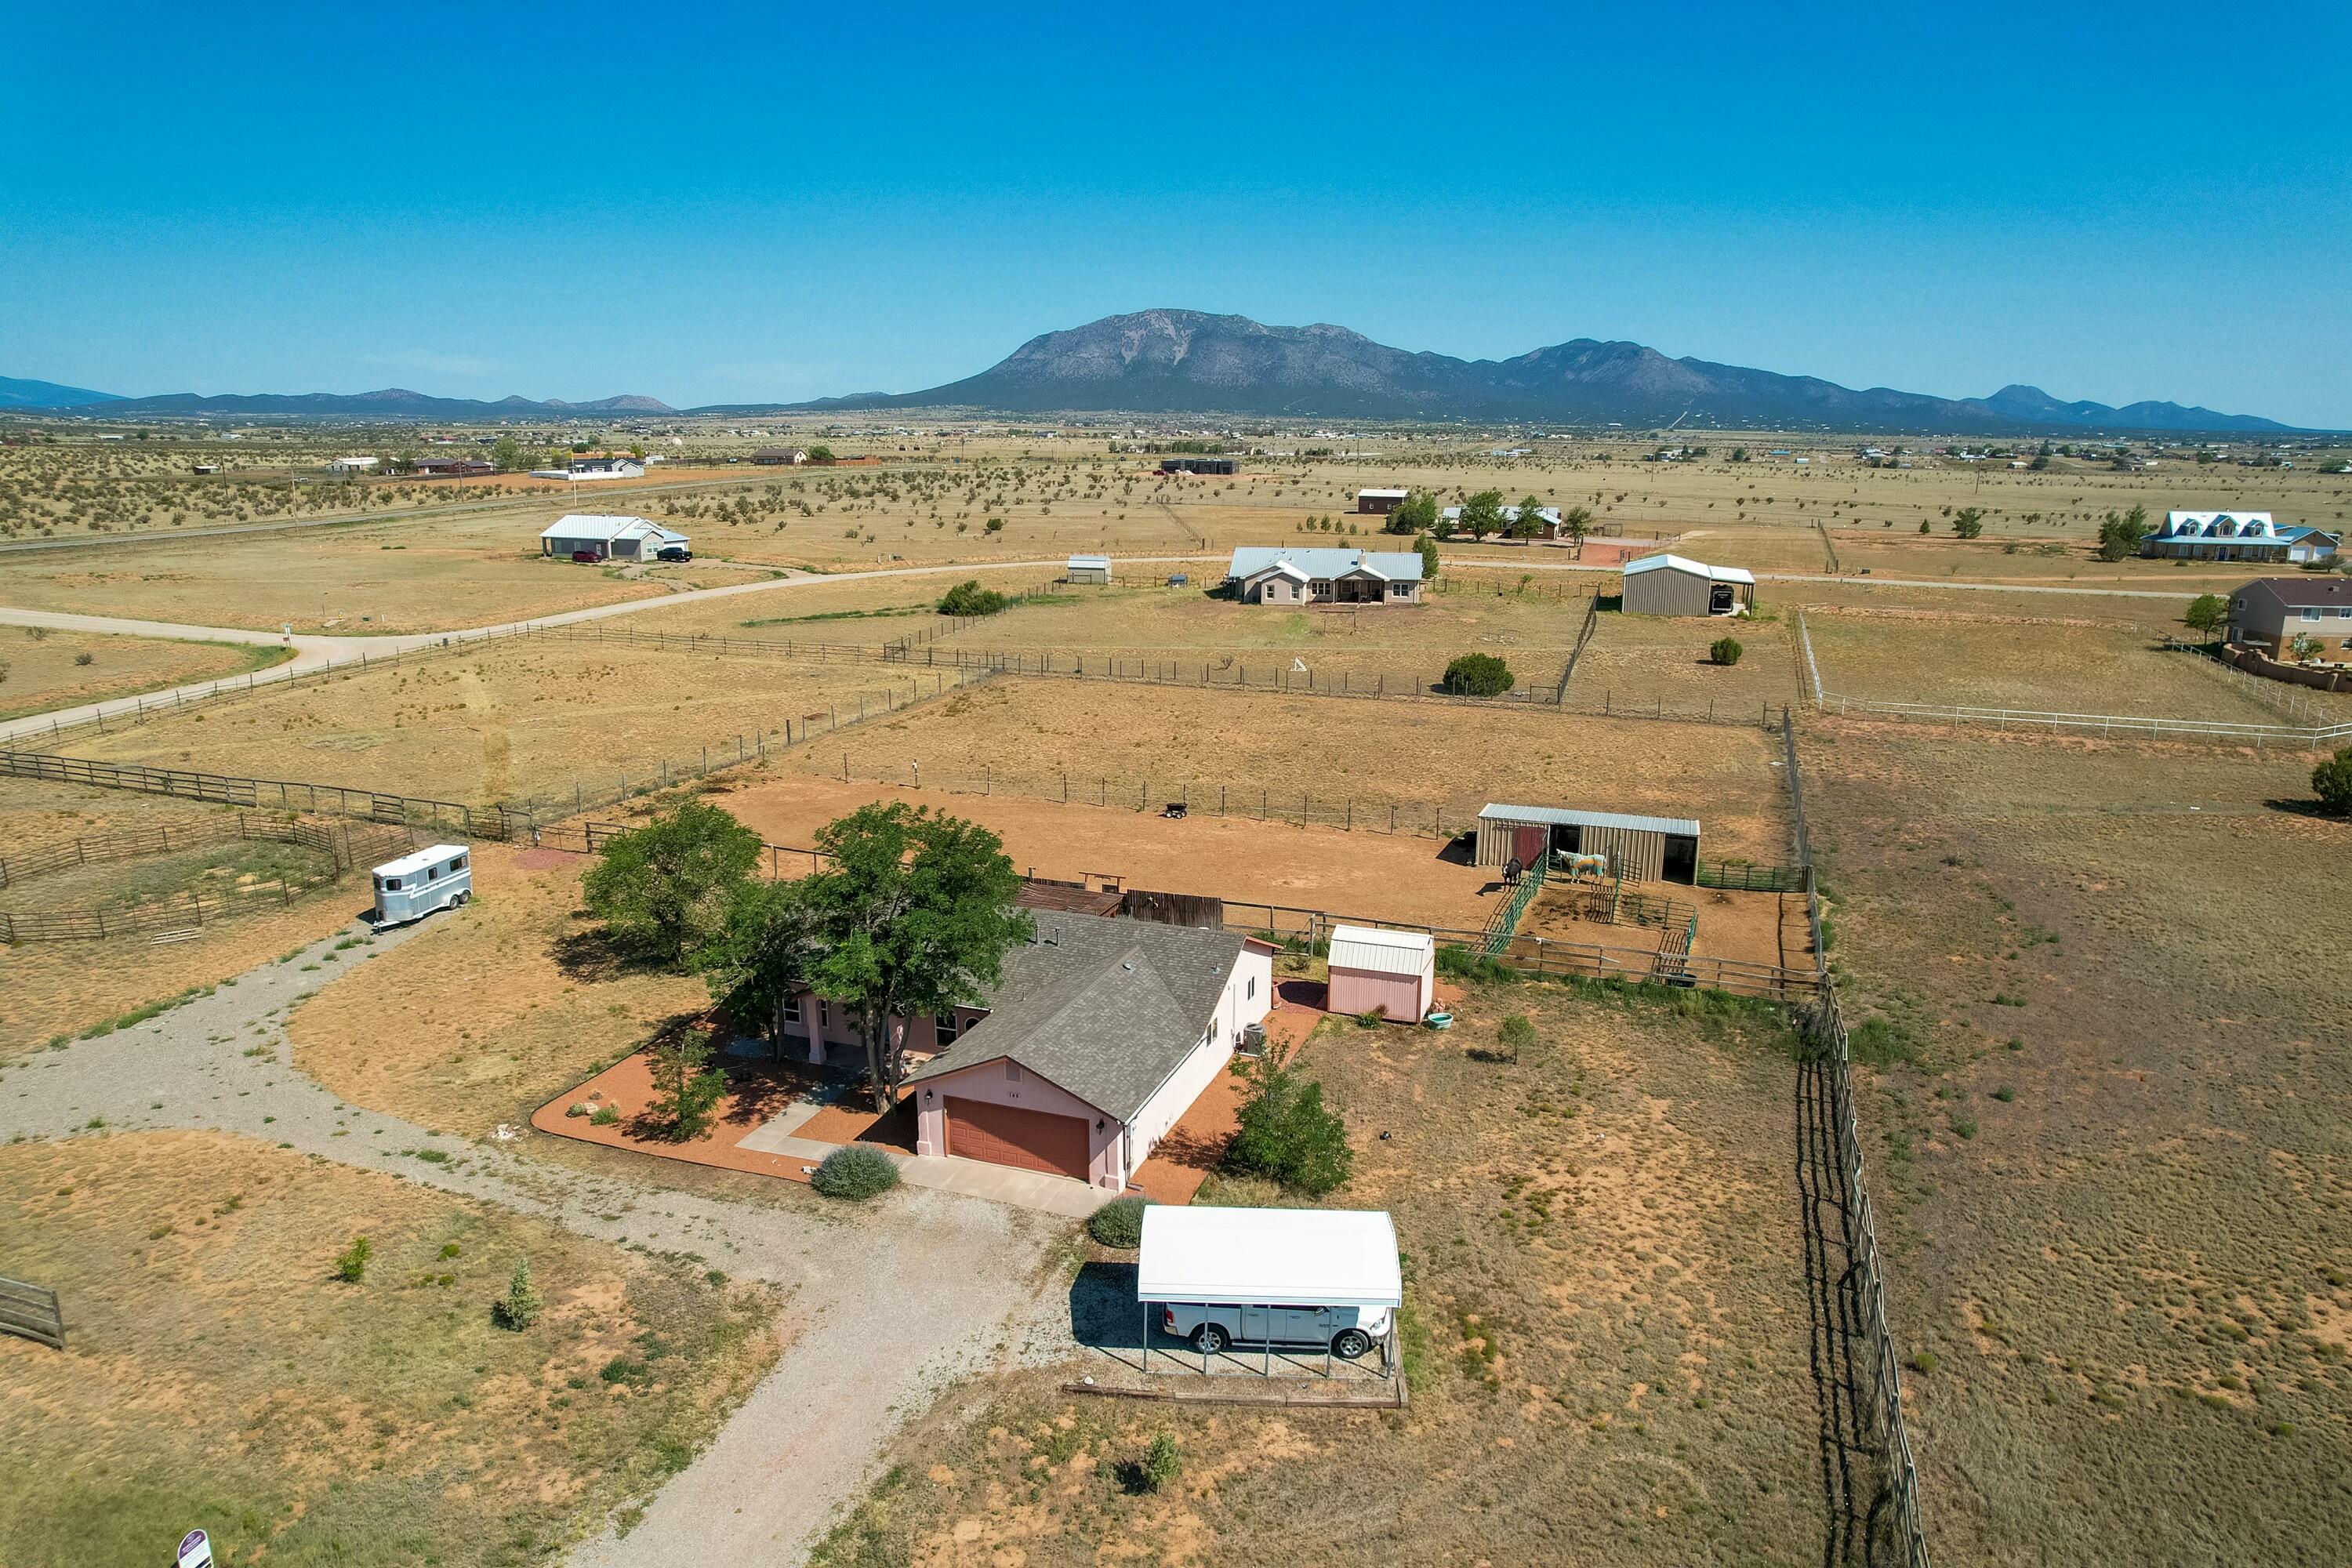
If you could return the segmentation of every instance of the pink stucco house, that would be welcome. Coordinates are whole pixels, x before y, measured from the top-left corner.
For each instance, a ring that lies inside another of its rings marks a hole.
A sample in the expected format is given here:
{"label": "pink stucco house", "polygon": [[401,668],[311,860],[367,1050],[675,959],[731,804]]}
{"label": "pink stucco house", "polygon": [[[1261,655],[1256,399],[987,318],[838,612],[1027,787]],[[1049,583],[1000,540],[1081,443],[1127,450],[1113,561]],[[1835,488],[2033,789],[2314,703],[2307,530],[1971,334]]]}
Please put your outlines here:
{"label": "pink stucco house", "polygon": [[[974,1159],[1068,1176],[1119,1192],[1201,1092],[1225,1070],[1244,1028],[1263,1019],[1273,1002],[1273,950],[1262,942],[1224,932],[1087,914],[1038,911],[1034,939],[1005,955],[1001,980],[984,1007],[960,1008],[952,1017],[908,1021],[908,1052],[922,1058],[907,1077],[917,1111],[917,1152]],[[814,1060],[863,1060],[863,1047],[849,1021],[822,999],[805,995],[787,1005],[782,1026],[788,1047]]]}

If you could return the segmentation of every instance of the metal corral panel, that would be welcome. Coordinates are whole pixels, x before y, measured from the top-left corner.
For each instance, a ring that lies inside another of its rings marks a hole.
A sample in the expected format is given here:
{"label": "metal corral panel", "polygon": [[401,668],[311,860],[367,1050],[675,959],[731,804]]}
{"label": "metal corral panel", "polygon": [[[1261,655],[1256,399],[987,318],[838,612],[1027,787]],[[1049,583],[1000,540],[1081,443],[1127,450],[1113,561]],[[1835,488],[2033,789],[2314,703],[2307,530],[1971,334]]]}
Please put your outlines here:
{"label": "metal corral panel", "polygon": [[1386,1211],[1259,1209],[1151,1205],[1144,1210],[1139,1264],[1139,1298],[1145,1302],[1259,1305],[1274,1303],[1394,1308],[1402,1305],[1402,1272],[1393,1223]]}
{"label": "metal corral panel", "polygon": [[1328,963],[1333,966],[1381,973],[1419,975],[1433,963],[1434,941],[1430,934],[1342,925],[1334,928],[1329,938]]}

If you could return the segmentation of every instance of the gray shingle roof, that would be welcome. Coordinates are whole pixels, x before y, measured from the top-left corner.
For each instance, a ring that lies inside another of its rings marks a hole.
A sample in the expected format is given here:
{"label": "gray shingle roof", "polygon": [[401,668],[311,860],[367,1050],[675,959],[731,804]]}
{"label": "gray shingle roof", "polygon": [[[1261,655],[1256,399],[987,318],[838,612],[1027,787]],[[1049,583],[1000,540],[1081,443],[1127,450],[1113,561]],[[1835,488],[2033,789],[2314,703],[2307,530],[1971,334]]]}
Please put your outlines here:
{"label": "gray shingle roof", "polygon": [[1132,1120],[1204,1036],[1246,940],[1240,935],[1123,919],[1068,913],[1035,915],[1039,941],[1010,951],[987,1015],[943,1052],[908,1072],[907,1082],[916,1083],[1007,1058],[1123,1122]]}

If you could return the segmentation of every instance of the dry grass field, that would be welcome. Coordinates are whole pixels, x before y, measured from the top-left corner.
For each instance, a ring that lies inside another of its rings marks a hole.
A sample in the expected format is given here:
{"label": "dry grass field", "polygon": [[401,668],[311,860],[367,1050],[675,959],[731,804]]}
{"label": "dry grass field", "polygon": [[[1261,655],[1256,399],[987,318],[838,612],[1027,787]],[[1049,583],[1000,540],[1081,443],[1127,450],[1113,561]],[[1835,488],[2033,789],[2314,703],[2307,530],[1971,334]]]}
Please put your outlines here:
{"label": "dry grass field", "polygon": [[[1794,1190],[1786,1166],[1792,1071],[1777,1026],[1738,1014],[1686,1018],[1651,1005],[1585,1000],[1549,984],[1472,988],[1449,1035],[1328,1025],[1298,1059],[1349,1121],[1358,1173],[1331,1202],[1392,1212],[1407,1259],[1409,1412],[1265,1410],[1071,1399],[1055,1385],[1087,1367],[1058,1367],[955,1389],[895,1447],[890,1471],[816,1557],[820,1564],[1019,1563],[1043,1568],[1119,1561],[1248,1563],[1819,1563],[1822,1558],[1822,1485]],[[1182,1474],[1155,1496],[1129,1490],[1121,1475],[1161,1429],[1181,1448]],[[1515,1062],[1490,1060],[1500,1020],[1518,1013],[1534,1021],[1539,1041]],[[1211,1201],[1264,1202],[1255,1184],[1222,1181],[1206,1191]],[[1115,1279],[1131,1261],[1107,1254],[1088,1268]]]}
{"label": "dry grass field", "polygon": [[0,720],[135,695],[187,683],[232,678],[280,662],[289,655],[283,648],[98,635],[9,626],[0,627]]}
{"label": "dry grass field", "polygon": [[[1569,689],[1570,702],[1588,707],[1604,702],[1635,708],[1662,701],[1668,710],[1706,711],[1748,717],[1802,700],[1808,694],[1800,688],[1792,624],[1783,618],[1729,619],[1666,617],[1604,612],[1578,664]],[[1727,635],[1742,646],[1738,662],[1727,668],[1716,665],[1710,657],[1711,645]]]}
{"label": "dry grass field", "polygon": [[486,1139],[499,1123],[522,1125],[541,1104],[640,1044],[666,1019],[707,1009],[710,998],[701,980],[625,963],[608,952],[578,906],[584,856],[484,845],[476,851],[477,897],[467,907],[438,915],[412,941],[361,968],[294,1010],[288,1026],[296,1065],[348,1101],[394,1114],[466,1139]]}
{"label": "dry grass field", "polygon": [[2352,703],[2235,672],[2199,654],[2163,648],[2159,638],[2139,630],[2043,619],[2030,624],[1957,611],[1853,610],[1807,614],[1805,623],[1824,688],[1830,693],[1857,698],[2078,713],[2105,713],[2273,724],[2289,721],[2290,710],[2352,715]]}
{"label": "dry grass field", "polygon": [[[776,1356],[769,1294],[425,1188],[224,1135],[141,1132],[0,1149],[0,1195],[10,1272],[54,1285],[68,1306],[68,1351],[0,1337],[0,1535],[10,1568],[145,1562],[192,1525],[206,1528],[222,1563],[493,1565],[541,1562],[682,1468]],[[490,1321],[517,1258],[528,1258],[548,1310],[529,1331],[508,1332]],[[373,1252],[361,1282],[336,1279],[337,1257],[361,1234]]]}
{"label": "dry grass field", "polygon": [[720,658],[649,647],[550,639],[492,644],[477,651],[403,663],[154,718],[127,730],[75,738],[74,753],[241,775],[303,780],[457,801],[569,800],[576,783],[587,791],[658,779],[663,758],[679,769],[735,752],[736,737],[773,736],[834,709],[848,720],[863,699],[869,708],[931,693],[940,677],[861,664],[800,665],[759,656]]}
{"label": "dry grass field", "polygon": [[1006,793],[1060,800],[1065,773],[1073,802],[1097,794],[1157,807],[1182,793],[1207,811],[1222,788],[1227,811],[1277,816],[1308,798],[1320,822],[1350,799],[1360,817],[1383,822],[1393,805],[1402,828],[1443,824],[1448,834],[1469,827],[1480,805],[1497,800],[1694,816],[1704,822],[1706,855],[1784,860],[1788,837],[1775,739],[1756,728],[1601,719],[1539,708],[1458,707],[1433,702],[1318,698],[1004,677],[792,752],[788,765],[837,779],[845,757],[852,778],[910,784],[918,762],[927,788],[980,789],[984,767]]}
{"label": "dry grass field", "polygon": [[1813,840],[1835,898],[1833,958],[1843,973],[1859,1048],[1890,1063],[1864,1099],[1875,1189],[1893,1250],[1895,1329],[1915,1365],[1906,1384],[1937,1560],[2022,1565],[2054,1561],[2333,1563],[2352,1530],[2352,1498],[2340,1482],[2352,1452],[2352,1215],[2340,1166],[2352,1103],[2341,973],[2352,908],[2342,877],[2352,826],[2306,816],[2308,760],[2173,748],[1940,736],[1863,725],[1814,724],[1804,737]]}

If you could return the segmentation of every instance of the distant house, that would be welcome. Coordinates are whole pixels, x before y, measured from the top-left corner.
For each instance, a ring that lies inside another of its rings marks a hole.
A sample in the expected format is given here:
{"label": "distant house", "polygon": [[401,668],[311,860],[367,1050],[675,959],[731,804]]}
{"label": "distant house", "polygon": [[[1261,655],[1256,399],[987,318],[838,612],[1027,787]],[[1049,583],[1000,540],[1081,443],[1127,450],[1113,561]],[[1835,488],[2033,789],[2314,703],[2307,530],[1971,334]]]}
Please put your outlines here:
{"label": "distant house", "polygon": [[1410,497],[1410,490],[1403,489],[1367,489],[1358,490],[1356,510],[1359,514],[1384,516],[1393,511]]}
{"label": "distant house", "polygon": [[1422,558],[1414,552],[1373,552],[1337,547],[1298,549],[1244,547],[1234,550],[1226,578],[1242,603],[1292,605],[1420,603],[1423,584]]}
{"label": "distant house", "polygon": [[1111,579],[1111,561],[1106,555],[1071,555],[1066,563],[1066,582],[1075,584],[1108,585]]}
{"label": "distant house", "polygon": [[364,472],[375,469],[383,459],[373,456],[349,456],[333,458],[328,465],[331,471],[341,473]]}
{"label": "distant house", "polygon": [[541,531],[542,555],[565,559],[582,552],[593,552],[599,559],[653,560],[663,549],[688,549],[688,537],[638,516],[600,514],[567,514]]}
{"label": "distant house", "polygon": [[420,478],[460,478],[488,475],[495,472],[495,466],[489,461],[467,457],[441,455],[430,455],[416,459],[413,466],[415,473]]}
{"label": "distant house", "polygon": [[1191,457],[1172,457],[1163,458],[1158,467],[1161,474],[1232,475],[1238,471],[1238,460],[1230,458]]}
{"label": "distant house", "polygon": [[2305,525],[2279,526],[2269,511],[2207,511],[2169,510],[2163,524],[2142,538],[2139,553],[2144,557],[2299,563],[2330,560],[2336,554],[2341,536]]}
{"label": "distant house", "polygon": [[1625,613],[1690,616],[1737,616],[1753,608],[1755,577],[1743,568],[1714,566],[1666,552],[1642,558],[1624,566],[1621,607]]}
{"label": "distant house", "polygon": [[[1555,539],[1559,538],[1562,526],[1560,510],[1555,507],[1538,508],[1538,529],[1533,537]],[[1449,531],[1459,525],[1462,507],[1454,506],[1442,509],[1440,532]],[[1517,505],[1506,505],[1500,509],[1504,532],[1513,531],[1518,522],[1521,508]]]}
{"label": "distant house", "polygon": [[2228,604],[2227,639],[2230,644],[2261,649],[2274,659],[2293,660],[2292,645],[2298,637],[2308,637],[2320,644],[2324,654],[2340,661],[2352,647],[2352,580],[2334,575],[2277,577],[2253,580],[2233,592]]}
{"label": "distant house", "polygon": [[[950,1016],[908,1020],[909,1050],[933,1052],[908,1075],[919,1155],[959,1157],[1057,1174],[1119,1192],[1201,1093],[1223,1074],[1244,1031],[1269,1012],[1273,997],[1272,948],[1258,941],[1221,931],[1087,914],[1038,912],[1034,940],[1005,954],[1000,980],[982,1007],[960,1007]],[[822,1062],[831,1043],[864,1054],[847,1018],[821,999],[806,994],[786,1004],[782,1023],[787,1040]]]}
{"label": "distant house", "polygon": [[793,447],[764,447],[754,451],[751,460],[754,464],[765,466],[796,466],[804,464],[810,459],[806,448]]}

